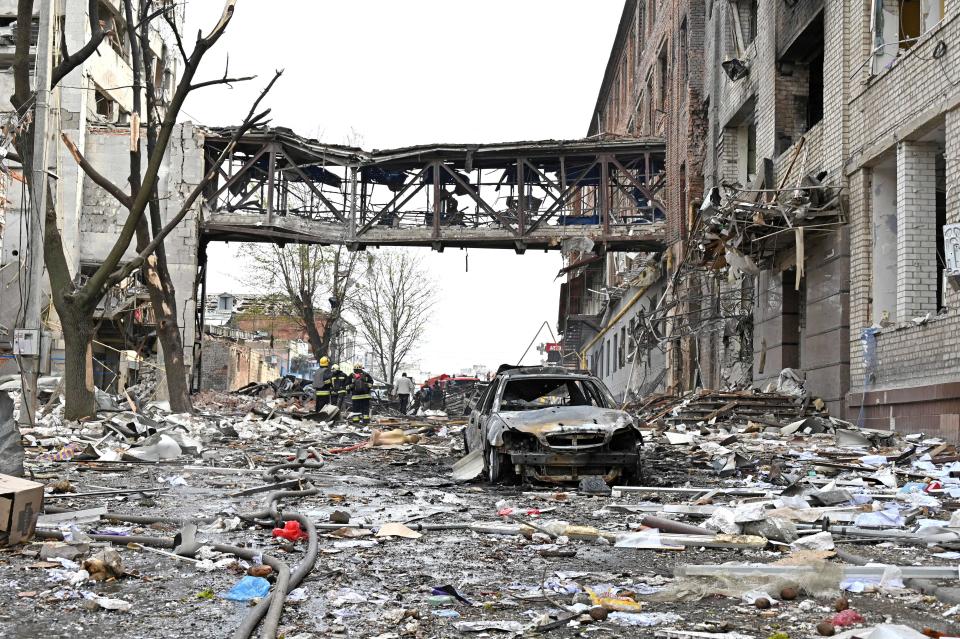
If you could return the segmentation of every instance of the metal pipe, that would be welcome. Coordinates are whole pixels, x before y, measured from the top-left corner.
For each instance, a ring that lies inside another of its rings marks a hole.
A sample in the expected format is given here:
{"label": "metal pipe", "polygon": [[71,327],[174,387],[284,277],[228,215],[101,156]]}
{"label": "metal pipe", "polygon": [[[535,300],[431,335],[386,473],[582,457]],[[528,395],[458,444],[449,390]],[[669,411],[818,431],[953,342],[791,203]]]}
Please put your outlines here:
{"label": "metal pipe", "polygon": [[[710,577],[721,576],[735,576],[790,577],[802,572],[818,572],[819,566],[805,566],[730,564],[721,565],[689,565],[679,566],[675,571],[675,576],[706,576]],[[901,577],[905,579],[943,579],[956,580],[958,576],[958,566],[896,566]],[[844,578],[881,578],[889,566],[880,565],[878,566],[841,566]]]}
{"label": "metal pipe", "polygon": [[667,533],[673,533],[685,535],[691,535],[714,536],[714,532],[693,525],[653,516],[643,516],[640,521],[641,524],[650,528],[655,528]]}

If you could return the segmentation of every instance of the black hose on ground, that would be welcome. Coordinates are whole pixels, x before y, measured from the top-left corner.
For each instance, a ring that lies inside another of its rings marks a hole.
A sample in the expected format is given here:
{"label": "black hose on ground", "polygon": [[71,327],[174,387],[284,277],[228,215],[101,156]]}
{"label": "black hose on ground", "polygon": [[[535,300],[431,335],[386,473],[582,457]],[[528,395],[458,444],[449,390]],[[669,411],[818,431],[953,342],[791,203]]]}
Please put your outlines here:
{"label": "black hose on ground", "polygon": [[[261,639],[275,639],[287,593],[299,586],[315,565],[318,554],[318,536],[316,527],[310,519],[292,510],[280,515],[277,504],[281,499],[316,495],[320,491],[314,487],[297,491],[275,491],[267,495],[266,508],[258,512],[241,514],[241,518],[254,521],[261,526],[279,525],[282,521],[297,521],[308,535],[308,544],[305,556],[292,574],[286,563],[274,557],[253,549],[220,544],[210,544],[215,551],[227,553],[249,560],[259,557],[276,572],[277,578],[273,590],[250,610],[233,636],[236,639],[249,639],[258,626],[263,622],[260,634]],[[181,525],[188,523],[212,523],[216,518],[206,518],[197,520],[110,513],[103,515],[104,520],[148,525],[158,523]],[[146,546],[169,549],[174,549],[177,543],[173,539],[145,536],[89,535],[93,540],[124,545],[134,543]],[[267,470],[263,475],[264,481],[279,482],[277,475],[280,471],[295,468],[299,469],[302,477],[304,469],[320,468],[323,464],[309,461],[306,455],[301,452],[296,462],[277,465]],[[63,540],[62,532],[37,530],[36,535],[40,538]]]}
{"label": "black hose on ground", "polygon": [[[279,525],[281,521],[298,521],[306,531],[308,538],[308,545],[305,557],[291,578],[281,587],[279,582],[272,592],[253,608],[234,634],[234,639],[249,639],[262,619],[264,623],[259,636],[263,639],[275,639],[287,593],[298,586],[314,567],[318,553],[318,538],[316,528],[310,520],[302,514],[292,511],[280,514],[276,505],[283,498],[312,496],[319,493],[318,488],[306,488],[298,491],[276,491],[267,495],[265,509],[254,513],[241,513],[240,518],[254,521],[261,526]],[[299,476],[303,477],[305,469],[313,469],[322,467],[322,463],[310,461],[308,450],[298,450],[296,461],[277,465],[266,470],[262,476],[264,481],[276,483],[280,481],[279,473],[284,470],[295,468],[299,470]]]}
{"label": "black hose on ground", "polygon": [[[318,555],[318,537],[316,529],[312,521],[305,516],[298,513],[286,513],[283,517],[284,521],[298,521],[308,534],[308,546],[305,556],[291,576],[287,588],[281,591],[279,582],[270,595],[262,600],[248,613],[241,625],[233,635],[233,639],[248,639],[253,633],[262,618],[265,622],[260,634],[261,638],[270,638],[275,637],[286,595],[298,586],[313,569]],[[279,601],[278,612],[274,613],[274,607]],[[282,592],[282,596],[277,595]]]}

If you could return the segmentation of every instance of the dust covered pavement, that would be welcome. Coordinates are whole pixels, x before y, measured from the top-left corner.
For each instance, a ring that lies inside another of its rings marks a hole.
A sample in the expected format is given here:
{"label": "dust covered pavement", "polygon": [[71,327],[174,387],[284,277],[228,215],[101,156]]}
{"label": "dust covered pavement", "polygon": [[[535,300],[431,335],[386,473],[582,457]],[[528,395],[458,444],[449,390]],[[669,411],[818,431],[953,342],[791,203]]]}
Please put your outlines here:
{"label": "dust covered pavement", "polygon": [[[300,399],[206,395],[196,416],[170,416],[159,407],[102,412],[97,422],[81,425],[49,419],[45,431],[25,432],[32,478],[46,484],[46,511],[33,541],[0,550],[0,635],[19,637],[98,635],[113,637],[234,637],[262,601],[264,611],[285,577],[289,593],[282,605],[277,634],[286,637],[447,637],[543,634],[550,636],[787,637],[816,636],[826,621],[837,635],[851,629],[860,636],[911,637],[925,629],[948,634],[960,631],[956,621],[955,489],[954,448],[929,440],[906,441],[813,416],[790,422],[774,413],[760,423],[748,397],[714,416],[693,400],[637,408],[648,422],[646,485],[617,489],[610,495],[588,495],[576,487],[508,486],[453,482],[450,468],[461,455],[460,420],[437,416],[412,420],[381,418],[372,431],[310,419]],[[952,578],[929,581],[937,596],[921,594],[906,570],[951,568]],[[309,563],[311,543],[289,527],[297,521],[302,532],[316,529],[316,562],[294,588],[291,580]],[[738,575],[724,563],[775,565],[776,577]],[[843,574],[865,560],[887,565],[873,572]],[[684,566],[709,574],[681,577]],[[216,549],[245,551],[246,559]],[[873,630],[884,622],[905,627]],[[273,530],[284,516],[286,529]],[[737,399],[719,398],[722,407]]]}

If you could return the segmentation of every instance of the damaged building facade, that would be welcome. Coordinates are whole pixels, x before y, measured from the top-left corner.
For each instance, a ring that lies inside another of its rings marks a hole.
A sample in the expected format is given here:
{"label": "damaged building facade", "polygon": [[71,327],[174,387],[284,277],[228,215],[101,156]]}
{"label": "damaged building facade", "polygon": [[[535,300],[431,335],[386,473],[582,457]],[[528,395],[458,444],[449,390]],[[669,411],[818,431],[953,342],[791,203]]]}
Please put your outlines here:
{"label": "damaged building facade", "polygon": [[[651,284],[620,292],[636,256],[597,251],[595,262],[579,254],[569,267],[561,315],[565,343],[624,399],[650,392],[775,385],[783,369],[798,370],[811,397],[822,399],[830,413],[880,428],[939,430],[955,438],[960,424],[960,350],[956,346],[960,235],[955,162],[960,78],[953,78],[951,61],[960,47],[960,3],[934,0],[859,3],[720,1],[667,3],[643,0],[627,1],[589,129],[590,135],[657,136],[666,142],[662,198],[667,230],[664,250],[643,257],[659,271]],[[659,388],[644,387],[643,369],[660,360],[666,368]],[[586,319],[571,314],[570,291],[591,299]]]}
{"label": "damaged building facade", "polygon": [[[69,266],[78,280],[93,272],[111,248],[122,226],[125,211],[114,199],[85,175],[60,138],[68,137],[93,166],[115,184],[127,184],[133,107],[131,53],[120,0],[102,0],[99,4],[100,20],[112,30],[95,54],[71,72],[52,93],[49,117],[49,174],[56,178],[52,183]],[[116,379],[123,352],[131,350],[147,354],[153,347],[153,311],[145,288],[135,274],[107,295],[96,315],[101,327],[94,345],[94,383],[107,388]],[[29,237],[21,168],[11,161],[0,273],[0,321],[4,350],[9,352],[15,327],[23,307],[25,238]],[[160,173],[159,189],[161,215],[164,221],[175,215],[193,188],[201,181],[204,172],[203,133],[190,123],[177,124]],[[195,286],[198,258],[199,216],[192,212],[165,242],[172,279],[176,289],[184,343],[189,350],[195,339]],[[67,51],[78,51],[90,37],[87,0],[65,0],[56,4],[49,49],[45,54],[59,58],[62,42]],[[177,60],[164,35],[157,30],[150,39],[159,63],[150,72],[155,75],[158,103],[164,105],[172,93],[177,73]],[[58,321],[46,290],[41,306],[51,309],[43,314],[47,339],[41,362],[42,371],[57,375],[63,370],[63,341],[58,335]],[[0,95],[13,94],[12,35],[2,41],[7,53],[0,74]],[[15,31],[17,1],[0,1],[0,22],[7,31]],[[3,373],[16,373],[18,369],[12,356],[3,360]],[[6,121],[14,122],[15,113],[6,112]],[[135,254],[132,246],[127,253],[127,260]],[[49,284],[44,273],[43,286],[48,290]]]}

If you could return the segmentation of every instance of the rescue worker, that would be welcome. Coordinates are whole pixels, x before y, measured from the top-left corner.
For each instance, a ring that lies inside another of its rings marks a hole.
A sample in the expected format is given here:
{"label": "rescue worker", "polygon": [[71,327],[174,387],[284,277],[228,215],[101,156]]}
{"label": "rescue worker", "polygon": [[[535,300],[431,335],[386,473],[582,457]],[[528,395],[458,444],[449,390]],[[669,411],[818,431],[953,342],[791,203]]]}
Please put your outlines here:
{"label": "rescue worker", "polygon": [[319,360],[320,368],[315,372],[313,382],[316,395],[316,412],[318,412],[331,401],[332,377],[328,357],[324,356]]}
{"label": "rescue worker", "polygon": [[363,364],[358,362],[354,366],[354,372],[351,380],[352,402],[351,411],[353,415],[351,419],[352,423],[361,423],[367,426],[370,422],[371,393],[374,380],[370,374],[363,370]]}
{"label": "rescue worker", "polygon": [[332,367],[332,388],[331,401],[342,411],[344,408],[345,399],[349,384],[349,376],[340,369],[339,365],[335,364]]}

